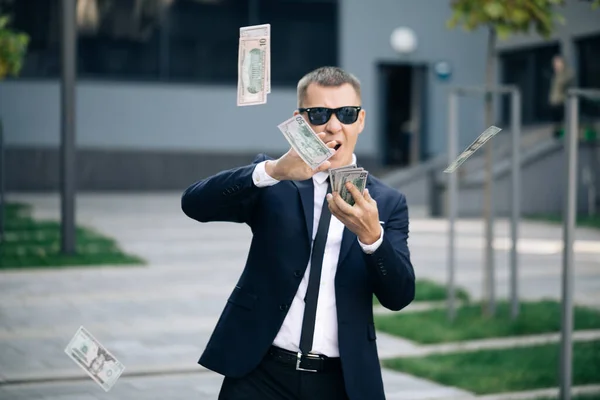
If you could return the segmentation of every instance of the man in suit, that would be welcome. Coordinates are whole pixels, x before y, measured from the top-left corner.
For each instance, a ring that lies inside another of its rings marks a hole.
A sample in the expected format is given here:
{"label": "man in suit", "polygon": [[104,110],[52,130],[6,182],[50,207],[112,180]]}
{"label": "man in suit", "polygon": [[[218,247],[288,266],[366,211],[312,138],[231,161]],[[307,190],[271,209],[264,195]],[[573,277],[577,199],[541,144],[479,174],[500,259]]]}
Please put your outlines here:
{"label": "man in suit", "polygon": [[415,278],[408,247],[408,213],[406,200],[402,194],[369,175],[363,195],[351,184],[347,185],[355,200],[354,207],[345,203],[336,192],[330,193],[327,170],[355,163],[354,149],[365,122],[365,110],[361,108],[360,83],[354,76],[339,68],[323,67],[307,74],[298,83],[298,108],[293,115],[301,114],[335,154],[316,170],[312,170],[292,149],[276,160],[261,154],[249,165],[221,172],[191,185],[182,195],[182,209],[187,216],[200,222],[227,221],[248,224],[254,233],[245,267],[229,298],[199,363],[225,376],[219,395],[219,400],[320,399],[383,400],[385,396],[376,344],[372,302],[374,293],[383,306],[393,310],[401,310],[415,298]]}

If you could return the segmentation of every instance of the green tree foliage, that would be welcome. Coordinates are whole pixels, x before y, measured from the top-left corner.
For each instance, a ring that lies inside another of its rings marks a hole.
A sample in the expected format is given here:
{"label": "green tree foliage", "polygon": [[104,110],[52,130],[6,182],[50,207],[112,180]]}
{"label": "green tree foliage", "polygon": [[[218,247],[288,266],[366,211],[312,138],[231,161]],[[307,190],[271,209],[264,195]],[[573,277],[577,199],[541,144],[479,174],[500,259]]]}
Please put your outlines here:
{"label": "green tree foliage", "polygon": [[26,34],[13,31],[8,27],[9,23],[9,18],[6,16],[0,16],[0,81],[9,75],[13,76],[17,76],[20,72],[26,53],[29,42],[29,38]]}
{"label": "green tree foliage", "polygon": [[565,0],[451,0],[452,16],[447,23],[449,28],[453,28],[460,24],[466,31],[472,31],[481,26],[486,26],[494,30],[499,39],[505,39],[512,34],[519,33],[529,33],[532,28],[543,37],[549,37],[553,31],[556,22],[564,23],[564,19],[556,10],[556,6],[564,5]]}

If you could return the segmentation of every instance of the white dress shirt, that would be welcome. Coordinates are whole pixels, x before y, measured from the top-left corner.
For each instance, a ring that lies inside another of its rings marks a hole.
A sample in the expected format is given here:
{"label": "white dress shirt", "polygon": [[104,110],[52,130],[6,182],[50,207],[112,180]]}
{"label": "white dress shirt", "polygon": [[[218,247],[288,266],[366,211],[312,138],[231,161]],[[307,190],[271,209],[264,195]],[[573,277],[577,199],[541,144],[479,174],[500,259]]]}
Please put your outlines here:
{"label": "white dress shirt", "polygon": [[[331,357],[339,357],[337,313],[334,281],[336,273],[344,228],[343,224],[332,214],[324,253],[316,314],[315,329],[312,349],[311,353],[322,354]],[[310,271],[310,258],[306,271],[280,330],[272,345],[298,353],[305,305],[304,299],[307,289]],[[314,242],[318,227],[323,204],[328,186],[327,182],[328,172],[319,172],[313,176],[314,192],[314,209],[312,238]],[[267,187],[280,182],[268,175],[265,170],[266,160],[256,165],[252,178],[256,187]],[[381,236],[379,240],[369,246],[358,241],[361,247],[365,253],[372,253],[379,247],[383,239],[383,228],[381,228]],[[353,154],[353,163],[356,163],[356,158]]]}

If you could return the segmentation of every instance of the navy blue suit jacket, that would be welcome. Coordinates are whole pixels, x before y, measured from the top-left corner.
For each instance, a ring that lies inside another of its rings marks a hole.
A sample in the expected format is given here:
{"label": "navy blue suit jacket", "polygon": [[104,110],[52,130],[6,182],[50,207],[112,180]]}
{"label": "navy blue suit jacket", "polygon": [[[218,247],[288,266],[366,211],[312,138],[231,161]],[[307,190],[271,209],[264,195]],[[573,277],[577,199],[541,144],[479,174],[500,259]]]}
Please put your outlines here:
{"label": "navy blue suit jacket", "polygon": [[[221,172],[188,187],[182,197],[182,209],[187,216],[200,222],[225,221],[249,224],[253,235],[245,267],[229,298],[199,363],[207,368],[226,376],[241,377],[253,370],[265,355],[277,335],[307,267],[311,251],[313,216],[313,178],[303,181],[283,181],[267,188],[258,188],[253,184],[252,173],[257,163],[270,158],[261,154],[249,165]],[[369,175],[366,186],[378,205],[379,219],[384,222],[384,236],[381,246],[371,255],[362,251],[355,235],[345,227],[343,236],[335,280],[339,347],[346,388],[350,399],[371,400],[385,399],[377,350],[372,301],[374,293],[385,308],[400,311],[414,299],[415,277],[407,244],[408,230],[408,213],[406,200],[402,194]]]}

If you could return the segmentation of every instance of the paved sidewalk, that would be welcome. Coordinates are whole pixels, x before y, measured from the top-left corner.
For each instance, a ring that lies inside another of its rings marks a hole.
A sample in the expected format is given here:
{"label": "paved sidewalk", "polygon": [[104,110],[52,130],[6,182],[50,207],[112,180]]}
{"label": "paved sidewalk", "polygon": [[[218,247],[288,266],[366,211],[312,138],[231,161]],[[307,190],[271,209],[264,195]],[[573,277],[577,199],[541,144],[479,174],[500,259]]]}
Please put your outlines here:
{"label": "paved sidewalk", "polygon": [[[5,393],[9,399],[14,395],[35,399],[38,393],[57,395],[56,399],[68,399],[67,394],[78,396],[91,395],[101,399],[107,398],[62,351],[78,327],[82,324],[122,361],[127,369],[111,393],[118,399],[188,398],[214,399],[221,380],[219,376],[200,367],[196,363],[222,308],[234,282],[227,282],[224,271],[239,267],[223,263],[216,270],[211,263],[191,268],[187,266],[137,268],[105,268],[3,273],[0,282],[0,311],[3,316],[0,329],[0,380],[7,382],[47,381],[84,378],[83,382],[61,382],[0,386],[0,399]],[[388,393],[407,399],[429,398],[432,392],[441,397],[459,394],[463,392],[398,373],[386,372],[385,382]],[[385,348],[397,342],[380,340],[382,355],[391,350]],[[132,375],[154,375],[144,377],[126,377]]]}
{"label": "paved sidewalk", "polygon": [[[144,256],[155,267],[194,266],[216,261],[231,263],[232,267],[227,270],[231,279],[237,278],[246,256],[252,232],[244,225],[225,223],[200,224],[187,218],[180,210],[180,193],[144,194],[81,194],[77,201],[77,223],[92,226],[117,239],[127,251]],[[519,257],[520,266],[519,275],[520,294],[523,299],[559,298],[561,293],[562,243],[562,226],[538,222],[522,221],[519,226],[521,242]],[[411,208],[409,244],[416,273],[419,278],[428,278],[441,283],[447,281],[447,220],[424,218],[422,208],[415,207],[414,213]],[[474,298],[481,298],[484,247],[484,224],[479,218],[457,221],[456,256],[456,284],[467,289]],[[575,240],[575,300],[580,304],[600,306],[600,231],[587,228],[577,228]],[[507,299],[509,291],[509,254],[510,224],[506,219],[498,219],[495,223],[496,246],[495,263],[496,267],[497,295]],[[14,199],[35,204],[35,216],[42,218],[59,218],[60,203],[57,195],[27,195],[9,195],[9,200]],[[223,254],[228,254],[224,262]]]}
{"label": "paved sidewalk", "polygon": [[[548,389],[532,390],[534,391],[516,392],[481,396],[474,397],[478,400],[532,400],[552,398],[559,399],[559,388],[549,388]],[[582,386],[573,386],[571,389],[571,395],[574,396],[600,394],[600,385],[584,385]]]}
{"label": "paved sidewalk", "polygon": [[[87,268],[0,273],[0,381],[22,381],[22,384],[0,385],[0,398],[31,399],[215,399],[222,377],[198,366],[196,362],[242,269],[251,235],[250,229],[242,225],[221,223],[200,224],[190,220],[181,213],[178,193],[154,195],[82,195],[78,197],[78,223],[91,226],[117,239],[126,251],[145,257],[150,264],[144,267]],[[521,249],[521,292],[524,298],[558,297],[560,293],[560,272],[561,254],[552,249],[561,239],[561,226],[528,223],[521,226],[522,237],[529,239]],[[78,368],[62,351],[80,325],[85,326],[124,363],[127,369],[111,392],[105,393]],[[446,250],[445,221],[412,217],[410,245],[417,276],[444,282],[446,274]],[[577,239],[580,246],[576,255],[576,301],[600,307],[600,233],[590,230],[578,230]],[[482,224],[474,220],[459,222],[457,285],[465,287],[475,298],[481,294]],[[385,371],[384,380],[389,399],[405,400],[456,398],[472,398],[466,392],[402,374]],[[59,218],[58,196],[24,195],[8,199],[33,203],[37,218]],[[378,334],[378,346],[382,358],[414,349],[410,342]],[[496,256],[499,296],[507,296],[508,260],[500,239]],[[507,224],[499,220],[497,230],[499,237],[506,236]],[[63,381],[76,376],[80,381]],[[55,382],[38,381],[61,379]]]}

